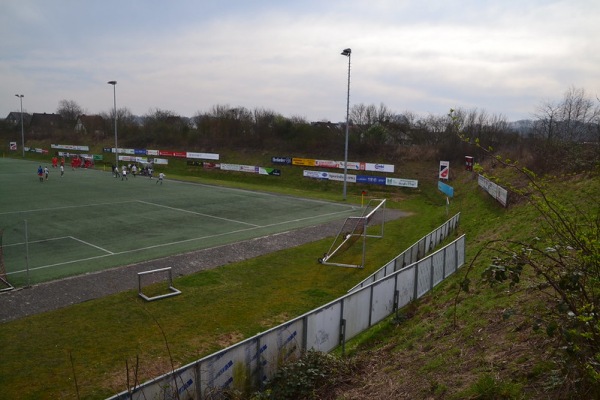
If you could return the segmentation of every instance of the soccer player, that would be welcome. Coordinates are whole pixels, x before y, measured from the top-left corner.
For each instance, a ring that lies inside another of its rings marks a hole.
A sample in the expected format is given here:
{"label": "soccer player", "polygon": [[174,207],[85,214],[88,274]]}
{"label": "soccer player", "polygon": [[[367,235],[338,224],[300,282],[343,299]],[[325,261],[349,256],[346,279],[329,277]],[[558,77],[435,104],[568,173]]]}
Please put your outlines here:
{"label": "soccer player", "polygon": [[165,174],[162,172],[160,172],[158,178],[158,180],[156,181],[157,185],[160,181],[161,186],[162,185],[164,177],[165,177]]}
{"label": "soccer player", "polygon": [[38,168],[37,173],[40,182],[43,182],[43,171],[44,173],[42,166],[41,168],[41,164]]}
{"label": "soccer player", "polygon": [[45,180],[48,180],[49,174],[49,168],[46,166],[44,169],[45,176]]}

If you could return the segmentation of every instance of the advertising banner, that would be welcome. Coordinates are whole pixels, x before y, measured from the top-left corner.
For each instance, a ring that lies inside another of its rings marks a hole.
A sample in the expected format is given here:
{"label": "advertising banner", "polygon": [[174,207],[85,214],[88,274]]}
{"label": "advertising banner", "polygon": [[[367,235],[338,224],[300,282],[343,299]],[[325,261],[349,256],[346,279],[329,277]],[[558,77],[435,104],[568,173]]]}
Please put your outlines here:
{"label": "advertising banner", "polygon": [[154,158],[150,161],[153,162],[154,164],[161,165],[168,165],[168,159],[156,158]]}
{"label": "advertising banner", "polygon": [[278,164],[291,165],[292,163],[292,158],[290,157],[273,156],[270,161],[274,164]]}
{"label": "advertising banner", "polygon": [[453,187],[446,184],[440,181],[438,181],[438,188],[441,192],[445,194],[449,197],[453,197],[454,193],[454,191]]}
{"label": "advertising banner", "polygon": [[386,177],[368,176],[358,175],[356,178],[356,182],[359,183],[373,184],[380,185],[386,185]]}
{"label": "advertising banner", "polygon": [[89,146],[66,145],[58,144],[51,144],[51,148],[54,149],[74,150],[81,151],[89,151]]}
{"label": "advertising banner", "polygon": [[328,180],[329,178],[329,173],[327,172],[314,171],[304,170],[303,172],[303,176],[306,177],[316,179],[324,179]]}
{"label": "advertising banner", "polygon": [[443,179],[448,180],[449,178],[449,161],[440,161],[439,174],[439,179]]}
{"label": "advertising banner", "polygon": [[296,157],[292,158],[292,163],[293,165],[306,166],[315,166],[315,159],[295,158]]}
{"label": "advertising banner", "polygon": [[315,160],[314,166],[318,167],[329,168],[343,168],[343,162],[340,163],[336,161],[326,160]]}
{"label": "advertising banner", "polygon": [[273,168],[265,167],[259,167],[259,174],[262,175],[281,176],[281,170]]}
{"label": "advertising banner", "polygon": [[[329,180],[338,181],[344,181],[344,174],[342,173],[329,173]],[[357,179],[356,175],[346,174],[346,182],[351,183],[356,183]]]}
{"label": "advertising banner", "polygon": [[[365,165],[364,163],[356,162],[347,162],[347,169],[349,170],[360,171],[365,169]],[[344,169],[344,163],[343,161],[338,164],[340,164],[340,168]]]}
{"label": "advertising banner", "polygon": [[379,172],[392,173],[396,170],[394,165],[382,164],[369,163],[365,163],[365,168],[363,168],[367,171],[374,171]]}
{"label": "advertising banner", "polygon": [[219,160],[219,154],[211,153],[204,153],[190,152],[186,152],[186,156],[187,158],[196,159]]}
{"label": "advertising banner", "polygon": [[418,186],[418,180],[414,180],[397,178],[386,178],[386,185],[391,186],[406,187],[413,188],[417,188]]}

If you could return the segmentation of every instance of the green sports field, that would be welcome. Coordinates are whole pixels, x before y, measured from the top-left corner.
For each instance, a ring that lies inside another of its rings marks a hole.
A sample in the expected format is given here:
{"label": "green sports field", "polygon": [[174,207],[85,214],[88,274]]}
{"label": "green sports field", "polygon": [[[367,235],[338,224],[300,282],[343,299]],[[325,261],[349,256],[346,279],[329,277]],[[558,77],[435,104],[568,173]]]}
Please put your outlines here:
{"label": "green sports field", "polygon": [[[92,169],[72,169],[66,165],[64,176],[50,166],[49,179],[40,183],[36,172],[39,163],[24,160],[0,158],[0,224],[4,262],[9,282],[14,286],[21,286],[104,269],[287,231],[360,214],[360,210],[350,205],[170,180],[168,169],[164,170],[166,178],[162,185],[155,180],[140,176],[123,181],[107,171]],[[264,177],[274,180],[278,177]]]}

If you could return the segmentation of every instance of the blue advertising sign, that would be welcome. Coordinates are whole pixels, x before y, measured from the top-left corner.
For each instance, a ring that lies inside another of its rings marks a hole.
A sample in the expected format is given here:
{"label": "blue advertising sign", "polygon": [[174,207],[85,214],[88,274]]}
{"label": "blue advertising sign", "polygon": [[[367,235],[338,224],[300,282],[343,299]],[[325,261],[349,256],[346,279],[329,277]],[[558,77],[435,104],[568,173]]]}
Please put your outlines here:
{"label": "blue advertising sign", "polygon": [[291,165],[292,163],[292,158],[290,157],[282,157],[274,156],[271,158],[271,162],[274,164],[282,164]]}
{"label": "blue advertising sign", "polygon": [[440,181],[438,181],[438,189],[449,197],[453,197],[454,193],[454,188]]}
{"label": "blue advertising sign", "polygon": [[371,176],[357,175],[356,178],[356,183],[376,184],[379,185],[386,185],[386,177]]}

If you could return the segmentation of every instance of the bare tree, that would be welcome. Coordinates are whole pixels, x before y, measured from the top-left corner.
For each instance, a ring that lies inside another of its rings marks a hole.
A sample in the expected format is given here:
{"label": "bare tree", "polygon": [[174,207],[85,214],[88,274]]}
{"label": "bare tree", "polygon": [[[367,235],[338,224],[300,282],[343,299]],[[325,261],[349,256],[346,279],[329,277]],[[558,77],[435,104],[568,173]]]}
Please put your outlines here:
{"label": "bare tree", "polygon": [[537,118],[534,124],[534,132],[537,136],[550,141],[564,141],[573,142],[585,140],[589,136],[593,137],[593,133],[600,119],[600,106],[596,105],[593,100],[587,96],[584,89],[580,88],[570,87],[565,93],[563,99],[559,102],[545,101],[538,108],[537,113],[533,115]]}
{"label": "bare tree", "polygon": [[85,114],[87,111],[82,108],[78,103],[73,100],[60,100],[59,104],[56,112],[62,117],[65,122],[70,123],[74,123],[80,115]]}
{"label": "bare tree", "polygon": [[600,107],[594,105],[594,101],[586,96],[585,90],[582,88],[578,89],[574,87],[570,87],[565,94],[560,109],[560,116],[561,120],[560,129],[561,136],[564,140],[571,141],[580,141],[584,140],[590,136],[590,130],[593,129],[593,125],[598,123],[600,112]]}

